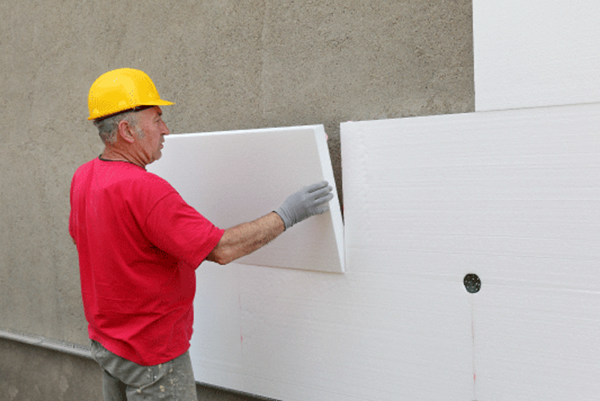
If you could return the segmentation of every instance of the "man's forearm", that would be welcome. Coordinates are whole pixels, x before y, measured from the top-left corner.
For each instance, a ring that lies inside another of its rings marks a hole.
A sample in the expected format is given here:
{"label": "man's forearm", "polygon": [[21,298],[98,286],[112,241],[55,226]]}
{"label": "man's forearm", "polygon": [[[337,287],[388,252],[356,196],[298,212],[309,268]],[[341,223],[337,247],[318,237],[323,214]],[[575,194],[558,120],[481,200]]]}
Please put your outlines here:
{"label": "man's forearm", "polygon": [[208,260],[224,265],[253,252],[272,241],[284,231],[285,226],[278,214],[273,212],[256,220],[233,227],[225,230],[224,234],[219,243],[207,257]]}
{"label": "man's forearm", "polygon": [[333,198],[332,189],[326,180],[305,187],[289,196],[277,210],[263,217],[248,223],[244,223],[226,230],[220,241],[213,251],[208,255],[207,259],[224,265],[253,252],[267,244],[293,225],[315,215],[324,213],[329,210],[328,202]]}

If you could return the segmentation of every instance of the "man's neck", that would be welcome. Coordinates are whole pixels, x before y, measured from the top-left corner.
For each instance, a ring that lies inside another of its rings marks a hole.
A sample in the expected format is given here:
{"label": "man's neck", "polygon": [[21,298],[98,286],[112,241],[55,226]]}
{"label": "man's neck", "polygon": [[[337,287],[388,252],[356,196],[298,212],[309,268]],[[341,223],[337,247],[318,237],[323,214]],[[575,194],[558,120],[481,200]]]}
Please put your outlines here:
{"label": "man's neck", "polygon": [[103,152],[100,156],[101,159],[107,161],[121,161],[126,162],[145,168],[142,164],[130,157],[126,153],[119,150],[113,147],[106,146]]}

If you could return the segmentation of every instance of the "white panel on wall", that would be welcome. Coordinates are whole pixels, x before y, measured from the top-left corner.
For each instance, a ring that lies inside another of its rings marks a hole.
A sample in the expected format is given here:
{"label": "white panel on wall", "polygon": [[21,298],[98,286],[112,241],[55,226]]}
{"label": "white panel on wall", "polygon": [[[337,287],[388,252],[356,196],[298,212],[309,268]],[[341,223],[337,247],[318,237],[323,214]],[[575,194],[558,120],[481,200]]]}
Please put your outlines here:
{"label": "white panel on wall", "polygon": [[[588,105],[346,123],[341,128],[345,210],[346,273],[341,274],[236,264],[220,266],[205,262],[198,270],[195,329],[191,351],[197,381],[285,401],[510,400],[547,400],[596,399],[600,391],[600,336],[600,274],[600,136],[600,104]],[[483,283],[480,292],[468,294],[462,280],[467,273],[477,274]]]}
{"label": "white panel on wall", "polygon": [[388,263],[379,273],[373,266],[357,265],[343,275],[290,269],[276,269],[247,265],[217,266],[207,262],[198,269],[198,291],[195,304],[195,330],[191,351],[196,381],[285,401],[357,401],[438,400],[442,399],[473,400],[471,311],[467,294],[447,276],[433,277],[428,273],[420,274],[415,267],[377,259],[368,263]]}
{"label": "white panel on wall", "polygon": [[171,183],[188,203],[219,227],[227,228],[256,219],[276,209],[290,195],[304,186],[326,179],[333,186],[335,198],[330,203],[330,211],[297,224],[265,247],[239,260],[238,263],[343,273],[343,225],[325,133],[322,125],[308,126],[191,134],[171,135],[166,137],[162,159],[148,166],[148,170],[164,178]]}
{"label": "white panel on wall", "polygon": [[597,42],[600,35],[600,3],[596,0],[473,0],[473,7],[476,111],[507,109],[596,102],[600,101],[600,47]]}
{"label": "white panel on wall", "polygon": [[[359,263],[369,266],[373,274],[385,274],[393,269],[408,282],[421,277],[415,284],[425,287],[443,281],[448,288],[429,288],[431,307],[452,288],[459,290],[464,275],[475,272],[483,282],[479,293],[464,295],[462,308],[472,312],[473,400],[542,400],[596,399],[600,391],[600,338],[597,334],[600,329],[600,197],[600,104],[443,116],[342,124],[342,133],[347,260],[349,272]],[[426,388],[412,399],[425,399],[427,392],[436,393],[439,399],[460,399],[445,395],[442,383]],[[397,303],[410,303],[411,299],[399,292]],[[446,328],[441,325],[430,329],[443,332]],[[424,324],[417,320],[412,327]]]}

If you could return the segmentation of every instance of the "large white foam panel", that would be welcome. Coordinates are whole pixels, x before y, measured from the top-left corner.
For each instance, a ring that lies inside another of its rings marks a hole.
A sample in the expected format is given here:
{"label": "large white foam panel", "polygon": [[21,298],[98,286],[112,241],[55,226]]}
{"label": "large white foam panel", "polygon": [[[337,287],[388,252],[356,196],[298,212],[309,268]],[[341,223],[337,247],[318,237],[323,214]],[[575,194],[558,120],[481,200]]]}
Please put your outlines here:
{"label": "large white foam panel", "polygon": [[597,41],[600,34],[600,3],[596,0],[473,0],[474,53],[476,111],[596,102],[600,101],[600,48]]}
{"label": "large white foam panel", "polygon": [[[547,400],[596,399],[600,391],[600,336],[600,275],[596,272],[600,259],[600,136],[600,105],[426,117],[343,124],[341,130],[345,214],[346,274],[234,264],[226,266],[205,263],[197,270],[198,290],[195,303],[195,331],[190,352],[197,381],[285,401],[512,400]],[[468,273],[478,274],[482,281],[481,291],[473,295],[464,290],[463,277]]]}
{"label": "large white foam panel", "polygon": [[[341,124],[348,275],[361,281],[386,289],[396,286],[394,296],[379,304],[380,310],[399,308],[393,319],[384,321],[385,311],[368,322],[374,343],[382,341],[384,326],[397,333],[400,346],[391,343],[384,352],[386,360],[397,360],[401,373],[393,369],[377,379],[379,386],[391,388],[390,380],[404,383],[408,388],[400,399],[463,400],[538,400],[597,399],[600,392],[600,273],[600,134],[600,104],[429,117]],[[461,280],[468,273],[476,273],[483,283],[477,294],[468,294]],[[348,364],[361,363],[361,359],[349,349]],[[470,399],[450,383],[471,388]]]}
{"label": "large white foam panel", "polygon": [[171,183],[188,203],[219,227],[227,228],[256,219],[276,209],[290,195],[304,186],[326,179],[334,188],[335,199],[330,202],[330,211],[299,223],[284,233],[267,246],[239,260],[238,263],[343,273],[343,229],[340,209],[335,189],[334,178],[324,130],[321,125],[192,134],[171,135],[166,137],[162,159],[148,166],[148,170],[164,178]]}
{"label": "large white foam panel", "polygon": [[288,269],[274,269],[255,266],[203,264],[198,271],[198,290],[195,306],[195,332],[192,342],[191,353],[196,381],[280,400],[343,401],[370,400],[393,401],[403,399],[436,401],[440,399],[472,400],[471,309],[460,308],[469,302],[465,292],[449,284],[449,277],[439,278],[416,274],[404,274],[405,266],[389,263],[378,273],[377,265],[382,266],[381,258],[375,258],[366,264],[362,261],[344,275]]}

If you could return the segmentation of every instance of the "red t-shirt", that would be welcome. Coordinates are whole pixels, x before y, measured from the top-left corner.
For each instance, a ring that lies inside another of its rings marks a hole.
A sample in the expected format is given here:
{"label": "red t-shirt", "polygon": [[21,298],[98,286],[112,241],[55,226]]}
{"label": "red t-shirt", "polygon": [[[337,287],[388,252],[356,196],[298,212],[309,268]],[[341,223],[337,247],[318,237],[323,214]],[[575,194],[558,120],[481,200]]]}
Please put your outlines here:
{"label": "red t-shirt", "polygon": [[69,230],[78,248],[83,302],[90,338],[99,342],[110,351],[133,362],[146,366],[164,363],[187,352],[192,333],[193,313],[193,301],[196,289],[195,270],[219,242],[224,233],[186,203],[171,185],[161,178],[138,166],[125,162],[115,162],[95,159],[79,167],[73,178],[71,188],[71,209]]}

